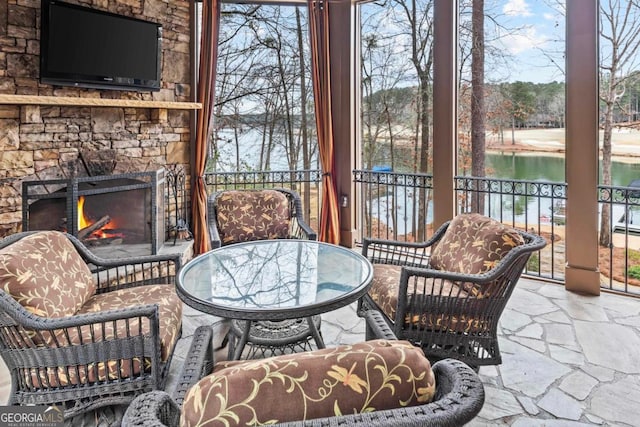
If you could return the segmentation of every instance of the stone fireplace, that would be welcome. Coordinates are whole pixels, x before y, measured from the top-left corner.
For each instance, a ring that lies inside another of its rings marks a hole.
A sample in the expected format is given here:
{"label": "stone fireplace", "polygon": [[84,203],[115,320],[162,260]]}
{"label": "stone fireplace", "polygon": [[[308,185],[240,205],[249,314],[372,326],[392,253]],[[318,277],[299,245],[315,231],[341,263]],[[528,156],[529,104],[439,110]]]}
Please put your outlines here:
{"label": "stone fireplace", "polygon": [[[67,200],[73,199],[74,182],[78,184],[78,192],[108,184],[103,194],[88,194],[89,198],[103,199],[98,205],[130,206],[141,213],[145,210],[134,203],[151,197],[152,189],[131,190],[131,200],[125,203],[112,202],[124,193],[108,189],[140,184],[128,180],[148,182],[148,178],[132,177],[131,173],[165,168],[168,182],[169,172],[178,168],[190,176],[190,156],[194,111],[201,107],[193,103],[191,59],[191,32],[190,23],[192,2],[181,0],[139,0],[129,1],[73,0],[68,1],[108,12],[159,23],[163,28],[161,89],[157,92],[104,90],[45,84],[39,80],[40,48],[40,1],[0,1],[0,165],[0,239],[22,230],[25,214],[29,219],[38,214],[23,211],[23,206],[34,208],[43,203],[56,205],[55,221],[68,220]],[[170,200],[162,206],[159,196],[157,209],[165,208],[165,233],[156,232],[158,239],[153,246],[159,246],[163,238],[172,240],[162,247],[174,252],[172,228],[177,226],[174,211],[174,198],[169,183],[164,196]],[[112,170],[89,171],[81,154],[89,151],[102,152],[110,150],[116,165]],[[23,200],[23,181],[48,181],[47,188],[34,186],[27,201]],[[91,214],[112,217],[108,227],[121,228],[114,220],[118,213],[91,212]],[[145,240],[151,237],[149,201],[143,221],[147,226]],[[124,175],[125,182],[99,181],[97,176],[109,176],[112,181],[115,175]],[[148,254],[152,243],[150,239],[147,243],[135,243],[128,246],[143,245]],[[92,250],[100,249],[110,253],[109,246],[94,246]],[[128,244],[119,244],[124,253]],[[188,194],[190,183],[188,179],[185,185]]]}
{"label": "stone fireplace", "polygon": [[110,175],[93,176],[67,179],[28,181],[22,182],[22,196],[23,230],[56,230],[65,231],[77,237],[90,248],[102,247],[107,250],[119,245],[146,246],[148,254],[157,254],[164,242],[165,236],[165,172],[163,168],[155,171]]}

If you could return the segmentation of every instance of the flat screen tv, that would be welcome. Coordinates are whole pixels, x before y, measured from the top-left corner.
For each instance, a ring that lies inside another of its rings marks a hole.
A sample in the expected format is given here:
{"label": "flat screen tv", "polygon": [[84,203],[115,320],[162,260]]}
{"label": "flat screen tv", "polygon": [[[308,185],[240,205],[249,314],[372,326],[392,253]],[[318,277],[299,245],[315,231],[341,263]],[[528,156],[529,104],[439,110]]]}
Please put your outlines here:
{"label": "flat screen tv", "polygon": [[159,90],[161,75],[161,45],[162,27],[158,24],[53,0],[41,0],[40,81],[49,84],[94,88],[143,91],[150,90]]}

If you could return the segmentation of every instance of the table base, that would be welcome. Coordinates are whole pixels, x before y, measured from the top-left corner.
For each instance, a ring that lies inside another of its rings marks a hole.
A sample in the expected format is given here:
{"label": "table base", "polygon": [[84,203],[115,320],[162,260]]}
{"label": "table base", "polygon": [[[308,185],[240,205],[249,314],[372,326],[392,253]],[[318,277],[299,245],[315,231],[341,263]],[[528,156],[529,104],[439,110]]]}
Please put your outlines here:
{"label": "table base", "polygon": [[243,320],[232,320],[228,336],[228,360],[236,360],[241,357],[246,345],[248,350],[244,358],[251,359],[269,357],[284,354],[312,350],[312,339],[318,348],[324,348],[324,343],[319,332],[322,318],[318,315],[312,317],[314,327],[310,327],[308,318],[301,318],[278,321],[268,321],[263,320],[250,322],[250,329],[245,342],[243,340],[248,322]]}

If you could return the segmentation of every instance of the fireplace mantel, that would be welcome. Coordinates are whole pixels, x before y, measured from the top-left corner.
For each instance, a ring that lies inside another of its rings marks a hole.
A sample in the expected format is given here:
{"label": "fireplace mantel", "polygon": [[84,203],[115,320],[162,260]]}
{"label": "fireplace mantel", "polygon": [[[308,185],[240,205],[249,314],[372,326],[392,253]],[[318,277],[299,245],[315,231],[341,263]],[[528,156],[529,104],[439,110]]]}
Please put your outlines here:
{"label": "fireplace mantel", "polygon": [[0,94],[0,105],[39,105],[62,106],[100,107],[139,108],[198,110],[202,108],[202,104],[193,102],[149,101],[145,100],[114,99],[110,99],[87,97],[71,97],[49,96]]}

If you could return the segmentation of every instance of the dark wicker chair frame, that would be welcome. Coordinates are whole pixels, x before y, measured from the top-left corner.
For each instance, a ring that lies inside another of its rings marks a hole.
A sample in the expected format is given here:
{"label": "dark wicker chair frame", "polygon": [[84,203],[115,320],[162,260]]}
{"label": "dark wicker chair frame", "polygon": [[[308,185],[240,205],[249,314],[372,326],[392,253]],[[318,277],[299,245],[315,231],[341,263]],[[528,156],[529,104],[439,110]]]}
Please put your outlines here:
{"label": "dark wicker chair frame", "polygon": [[[283,427],[362,426],[427,427],[458,427],[470,421],[479,413],[484,403],[484,388],[477,374],[465,364],[453,359],[436,362],[433,367],[436,378],[436,396],[431,403],[409,407],[355,414],[276,424]],[[180,419],[180,408],[187,390],[200,379],[210,373],[213,365],[213,358],[210,350],[211,328],[201,327],[196,330],[188,358],[185,362],[182,376],[172,397],[165,392],[159,391],[150,392],[136,398],[126,411],[123,420],[123,427],[132,426],[178,426]],[[376,311],[364,314],[374,319],[378,319],[382,335],[389,339],[395,338],[392,332],[386,327]]]}
{"label": "dark wicker chair frame", "polygon": [[[63,405],[65,419],[100,407],[130,403],[138,394],[163,388],[171,357],[165,362],[161,361],[158,306],[154,304],[53,319],[39,317],[26,310],[9,294],[0,289],[0,353],[10,371],[12,386],[8,405]],[[75,237],[67,235],[89,267],[97,284],[97,293],[106,293],[119,289],[163,283],[175,284],[175,275],[180,267],[180,255],[159,255],[122,259],[102,259],[95,256]],[[96,372],[99,366],[113,360],[120,360],[116,374],[103,381],[64,385],[60,375]],[[56,347],[39,345],[33,339],[38,336],[43,343],[45,335],[58,333],[68,337],[73,333],[80,334],[80,327],[91,324],[91,340],[78,345],[56,342]],[[93,340],[93,330],[117,323],[126,323],[127,335],[107,340]],[[123,378],[120,370],[124,366],[146,359],[150,365],[127,378]],[[145,317],[149,321],[151,334],[139,334],[129,325],[136,320],[139,325]],[[16,233],[0,241],[0,248],[4,248],[32,232]],[[56,372],[57,384],[51,384],[47,378],[47,367],[50,372]]]}
{"label": "dark wicker chair frame", "polygon": [[[493,365],[502,363],[497,334],[499,319],[532,253],[542,249],[546,243],[542,237],[518,230],[525,243],[510,250],[506,256],[486,274],[465,274],[429,269],[429,256],[431,249],[443,236],[448,226],[448,222],[440,227],[428,241],[416,243],[364,238],[362,254],[374,264],[388,264],[402,266],[399,286],[398,305],[394,320],[381,313],[381,317],[399,339],[407,340],[422,348],[426,356],[431,360],[450,358],[458,359],[475,368],[481,365]],[[446,281],[452,282],[458,285],[494,283],[491,294],[477,297],[470,293],[466,296],[453,294],[441,285]],[[439,317],[442,322],[437,329],[429,329],[404,320],[424,317]],[[359,314],[363,317],[366,312],[380,309],[368,293],[359,302]],[[367,318],[367,340],[379,337],[380,327]],[[474,322],[475,327],[463,328],[456,321]],[[423,296],[416,290],[422,290]]]}
{"label": "dark wicker chair frame", "polygon": [[[275,190],[280,192],[286,196],[289,202],[289,210],[291,214],[290,221],[291,221],[289,238],[293,239],[316,240],[317,235],[304,219],[302,205],[300,197],[295,191],[282,188],[268,188],[271,190]],[[208,198],[208,225],[211,247],[213,249],[220,247],[222,243],[220,237],[217,222],[217,200],[219,196],[225,192],[225,189],[211,194]],[[259,191],[265,189],[243,189],[237,191]]]}

